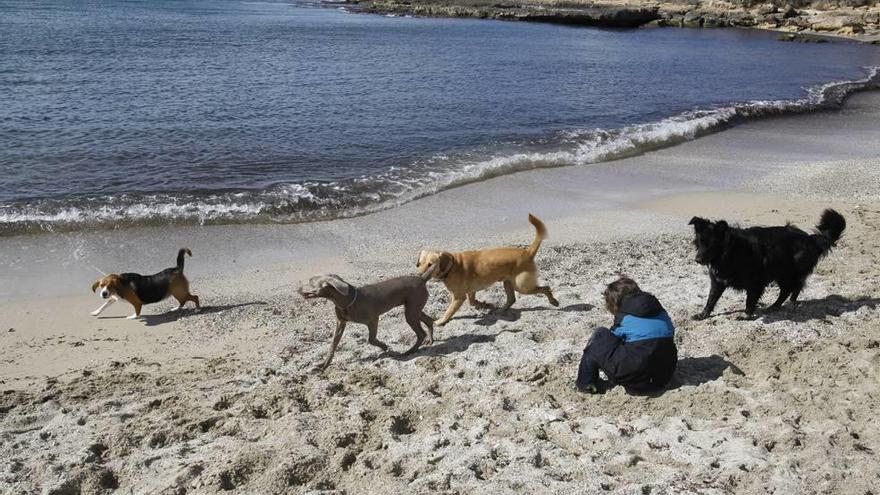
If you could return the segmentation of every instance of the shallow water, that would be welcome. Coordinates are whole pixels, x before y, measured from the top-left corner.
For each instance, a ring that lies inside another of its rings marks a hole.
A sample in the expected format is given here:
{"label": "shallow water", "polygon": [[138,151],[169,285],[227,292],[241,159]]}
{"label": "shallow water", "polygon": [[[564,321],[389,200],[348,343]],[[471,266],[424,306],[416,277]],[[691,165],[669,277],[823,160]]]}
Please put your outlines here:
{"label": "shallow water", "polygon": [[20,1],[0,5],[0,234],[26,230],[175,222],[295,221],[348,215],[389,206],[456,185],[529,168],[583,164],[629,155],[673,143],[755,116],[834,105],[852,87],[826,83],[867,78],[880,59],[878,48],[841,42],[817,45],[777,42],[775,34],[730,30],[599,30],[540,24],[370,16],[280,2],[108,2],[83,4]]}

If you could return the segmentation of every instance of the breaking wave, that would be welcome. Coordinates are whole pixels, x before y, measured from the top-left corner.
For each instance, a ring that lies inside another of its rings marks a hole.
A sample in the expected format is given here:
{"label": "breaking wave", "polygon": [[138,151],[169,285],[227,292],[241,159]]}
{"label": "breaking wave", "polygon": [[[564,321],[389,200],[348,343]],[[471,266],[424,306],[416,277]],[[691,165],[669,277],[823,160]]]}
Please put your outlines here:
{"label": "breaking wave", "polygon": [[0,236],[28,232],[122,227],[151,224],[293,223],[355,216],[389,208],[448,189],[502,175],[542,168],[581,165],[626,158],[691,140],[745,121],[769,116],[808,112],[839,107],[852,92],[880,88],[880,67],[870,67],[863,79],[830,83],[808,89],[804,97],[793,100],[756,101],[684,112],[658,121],[613,129],[580,129],[561,132],[538,143],[519,144],[502,152],[481,150],[455,155],[439,155],[401,167],[392,167],[380,173],[339,181],[305,181],[272,185],[262,190],[136,194],[96,195],[14,202],[0,205]]}

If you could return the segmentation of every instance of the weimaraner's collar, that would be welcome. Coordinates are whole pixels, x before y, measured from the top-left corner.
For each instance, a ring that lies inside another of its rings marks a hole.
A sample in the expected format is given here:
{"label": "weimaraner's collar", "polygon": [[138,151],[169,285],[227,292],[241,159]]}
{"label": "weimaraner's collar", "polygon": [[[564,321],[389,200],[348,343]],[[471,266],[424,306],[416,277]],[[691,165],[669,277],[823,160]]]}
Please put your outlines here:
{"label": "weimaraner's collar", "polygon": [[353,294],[352,300],[343,308],[343,310],[347,310],[352,306],[354,305],[357,300],[359,292],[356,287],[352,286]]}

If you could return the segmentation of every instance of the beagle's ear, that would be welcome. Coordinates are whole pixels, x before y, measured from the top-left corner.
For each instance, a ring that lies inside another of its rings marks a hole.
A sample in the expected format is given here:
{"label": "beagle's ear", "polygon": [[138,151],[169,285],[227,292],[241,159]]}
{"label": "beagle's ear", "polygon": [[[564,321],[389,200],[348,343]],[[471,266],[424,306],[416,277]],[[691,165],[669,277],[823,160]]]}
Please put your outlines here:
{"label": "beagle's ear", "polygon": [[92,284],[91,289],[93,293],[95,292],[100,282],[100,279],[98,279]]}

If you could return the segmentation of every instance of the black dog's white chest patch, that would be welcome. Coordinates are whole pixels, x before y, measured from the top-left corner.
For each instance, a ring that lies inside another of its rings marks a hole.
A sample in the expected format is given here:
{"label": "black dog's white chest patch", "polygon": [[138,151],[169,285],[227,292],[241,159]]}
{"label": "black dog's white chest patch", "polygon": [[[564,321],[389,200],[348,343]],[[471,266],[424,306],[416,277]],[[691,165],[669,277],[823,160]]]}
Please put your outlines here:
{"label": "black dog's white chest patch", "polygon": [[710,268],[710,274],[712,278],[721,283],[725,285],[732,285],[732,280],[726,278],[722,276],[720,272],[715,266]]}

